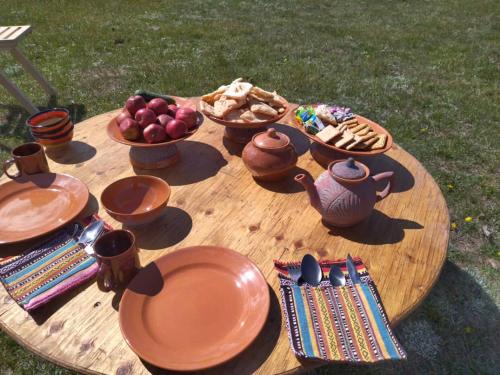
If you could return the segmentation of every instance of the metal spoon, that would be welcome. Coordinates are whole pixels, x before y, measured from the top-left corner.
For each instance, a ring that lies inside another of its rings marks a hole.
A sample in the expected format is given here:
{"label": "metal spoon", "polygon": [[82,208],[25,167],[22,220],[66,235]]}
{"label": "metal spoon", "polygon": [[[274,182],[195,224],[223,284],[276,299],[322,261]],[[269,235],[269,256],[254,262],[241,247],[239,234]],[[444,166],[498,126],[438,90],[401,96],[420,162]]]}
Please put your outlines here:
{"label": "metal spoon", "polygon": [[336,265],[332,265],[330,269],[329,275],[329,279],[332,286],[343,286],[347,283],[346,282],[345,276],[341,269]]}
{"label": "metal spoon", "polygon": [[85,250],[88,254],[92,254],[93,250],[92,246],[93,244],[104,230],[104,220],[96,220],[87,226],[83,231],[78,239],[78,243],[84,246]]}
{"label": "metal spoon", "polygon": [[310,254],[306,254],[303,258],[301,264],[301,269],[302,279],[310,285],[315,286],[319,285],[322,279],[322,271],[320,266],[316,259]]}

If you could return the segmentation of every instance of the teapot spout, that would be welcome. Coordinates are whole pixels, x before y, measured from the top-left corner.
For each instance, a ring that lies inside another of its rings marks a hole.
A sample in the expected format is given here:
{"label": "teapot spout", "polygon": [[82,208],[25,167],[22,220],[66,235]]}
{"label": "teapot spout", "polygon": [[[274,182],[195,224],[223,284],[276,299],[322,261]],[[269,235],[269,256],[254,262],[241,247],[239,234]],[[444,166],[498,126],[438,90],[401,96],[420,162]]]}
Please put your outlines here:
{"label": "teapot spout", "polygon": [[301,184],[302,184],[308,194],[310,200],[310,204],[318,211],[321,213],[322,209],[321,208],[321,204],[318,192],[313,180],[311,176],[304,174],[299,174],[295,176],[295,180]]}

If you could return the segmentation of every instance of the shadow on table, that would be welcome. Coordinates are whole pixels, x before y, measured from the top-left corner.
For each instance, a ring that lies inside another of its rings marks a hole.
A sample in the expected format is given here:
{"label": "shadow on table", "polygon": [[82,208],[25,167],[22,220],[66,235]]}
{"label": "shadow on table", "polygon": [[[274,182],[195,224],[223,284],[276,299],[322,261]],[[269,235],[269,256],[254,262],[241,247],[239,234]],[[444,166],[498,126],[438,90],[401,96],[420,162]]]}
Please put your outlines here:
{"label": "shadow on table", "polygon": [[292,169],[284,180],[275,182],[271,182],[261,181],[254,179],[255,183],[268,190],[279,193],[290,194],[305,191],[302,185],[293,179],[298,174],[303,174],[310,175],[309,172],[297,166]]}
{"label": "shadow on table", "polygon": [[[394,171],[394,176],[393,183],[391,191],[395,193],[409,190],[415,185],[415,179],[409,170],[396,160],[389,156],[384,154],[381,154],[373,156],[357,156],[355,159],[365,164],[369,167],[371,175],[373,175],[387,171]],[[345,159],[349,156],[339,153],[335,153],[331,154],[331,150],[315,143],[311,145],[311,154],[318,163],[326,169],[330,161],[330,156],[334,155],[336,158]],[[377,184],[377,190],[380,191],[385,187],[386,181],[382,181]]]}
{"label": "shadow on table", "polygon": [[120,302],[125,291],[127,289],[136,293],[146,295],[152,297],[161,292],[164,285],[164,280],[160,270],[154,262],[151,262],[143,268],[140,272],[145,272],[148,278],[142,277],[136,277],[126,286],[122,286],[113,290],[112,293],[114,293],[111,304],[114,310],[119,311]]}
{"label": "shadow on table", "polygon": [[[211,375],[228,374],[232,374],[245,375],[254,373],[265,361],[269,356],[273,350],[277,342],[281,332],[282,318],[279,300],[272,288],[268,285],[270,296],[270,309],[268,318],[261,332],[250,346],[238,356],[226,363],[208,370],[204,370],[203,374]],[[183,372],[169,371],[158,368],[142,360],[144,365],[151,373],[156,375],[171,374],[188,374],[191,372]]]}
{"label": "shadow on table", "polygon": [[283,133],[287,135],[290,139],[298,155],[302,155],[308,151],[310,147],[310,142],[309,138],[300,131],[293,126],[276,123],[277,124],[272,124],[267,126],[267,128],[273,127],[278,131]]}
{"label": "shadow on table", "polygon": [[424,227],[420,224],[411,220],[396,218],[391,218],[377,209],[374,209],[371,216],[362,222],[350,228],[339,228],[330,226],[323,224],[329,228],[329,235],[341,236],[350,240],[358,243],[378,245],[383,244],[392,244],[400,242],[404,238],[405,230],[418,230]]}
{"label": "shadow on table", "polygon": [[[80,285],[75,288],[58,297],[30,313],[30,315],[36,323],[38,325],[42,325],[54,314],[60,309],[64,307],[66,303],[79,294],[83,292],[94,283],[95,279],[93,278]],[[57,330],[57,322],[54,322],[54,326],[52,326],[48,329],[48,333],[52,333],[52,330]]]}
{"label": "shadow on table", "polygon": [[[293,144],[298,155],[299,156],[307,152],[309,148],[310,144],[309,139],[305,136],[298,130],[291,126],[275,123],[276,124],[267,125],[266,128],[275,128],[276,130],[285,134],[290,138],[292,144]],[[241,157],[245,144],[240,144],[227,139],[228,138],[223,137],[222,141],[224,146],[230,155],[235,155]]]}
{"label": "shadow on table", "polygon": [[46,153],[47,157],[56,162],[62,164],[75,164],[82,163],[91,159],[96,155],[97,151],[94,147],[86,143],[79,141],[73,141],[64,146],[46,149]]}
{"label": "shadow on table", "polygon": [[228,164],[227,162],[219,151],[211,145],[196,141],[185,140],[176,144],[180,154],[180,161],[176,164],[168,168],[153,170],[146,170],[134,168],[135,173],[139,175],[151,175],[159,177],[163,179],[173,186],[188,185],[202,181],[216,175],[221,168]]}
{"label": "shadow on table", "polygon": [[309,371],[310,374],[334,375],[351,374],[451,374],[455,373],[466,374],[480,373],[489,374],[498,373],[499,364],[498,359],[499,346],[498,341],[498,332],[500,332],[500,313],[496,303],[485,288],[484,281],[477,271],[467,272],[448,260],[444,266],[440,278],[428,297],[416,311],[396,328],[395,333],[408,355],[408,360],[399,362],[391,362],[369,365],[356,365],[336,364]]}
{"label": "shadow on table", "polygon": [[163,249],[175,245],[184,239],[190,232],[192,228],[192,220],[189,214],[185,211],[177,207],[167,206],[163,215],[153,222],[143,226],[122,226],[133,232],[136,237],[136,244],[140,249],[151,250]]}

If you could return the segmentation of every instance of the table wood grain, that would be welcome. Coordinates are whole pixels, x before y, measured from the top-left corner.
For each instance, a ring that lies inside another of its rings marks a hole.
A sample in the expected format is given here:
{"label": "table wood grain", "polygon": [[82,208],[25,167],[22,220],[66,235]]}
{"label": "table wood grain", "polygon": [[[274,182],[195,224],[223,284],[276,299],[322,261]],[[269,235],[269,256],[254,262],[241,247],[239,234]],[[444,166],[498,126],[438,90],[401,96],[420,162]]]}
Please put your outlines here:
{"label": "table wood grain", "polygon": [[[449,234],[449,217],[446,203],[436,182],[418,161],[396,144],[386,154],[363,159],[375,173],[388,170],[395,170],[395,182],[392,194],[377,204],[371,218],[351,229],[331,230],[322,225],[319,214],[309,205],[307,195],[300,185],[293,180],[293,175],[307,170],[315,179],[324,170],[309,154],[309,140],[292,126],[292,115],[288,115],[275,127],[291,137],[300,156],[297,168],[286,181],[279,183],[256,183],[239,158],[242,148],[222,139],[224,127],[205,118],[200,130],[191,138],[178,144],[181,161],[168,169],[152,171],[133,170],[128,159],[129,147],[114,142],[107,137],[105,127],[118,110],[88,119],[76,125],[74,141],[66,148],[48,153],[51,171],[75,175],[88,185],[91,196],[86,212],[98,211],[103,218],[116,227],[121,226],[104,212],[99,202],[100,193],[114,180],[136,174],[152,174],[163,178],[172,186],[172,195],[164,215],[157,221],[144,228],[134,230],[138,240],[141,264],[145,265],[170,251],[192,245],[217,245],[233,249],[247,256],[259,266],[270,285],[271,309],[267,324],[252,346],[237,358],[208,373],[267,374],[293,372],[313,365],[299,362],[290,349],[285,325],[280,310],[278,279],[273,268],[273,259],[298,260],[307,252],[321,259],[343,258],[349,253],[362,258],[376,283],[392,325],[396,325],[421,303],[435,283],[445,260]],[[101,292],[91,281],[30,315],[17,306],[8,295],[4,288],[0,288],[0,327],[23,346],[54,363],[83,373],[116,374],[120,375],[156,373],[161,371],[139,360],[121,337],[117,312],[120,294]],[[0,256],[17,253],[23,246],[0,246]],[[198,98],[190,98],[185,102],[194,108]]]}

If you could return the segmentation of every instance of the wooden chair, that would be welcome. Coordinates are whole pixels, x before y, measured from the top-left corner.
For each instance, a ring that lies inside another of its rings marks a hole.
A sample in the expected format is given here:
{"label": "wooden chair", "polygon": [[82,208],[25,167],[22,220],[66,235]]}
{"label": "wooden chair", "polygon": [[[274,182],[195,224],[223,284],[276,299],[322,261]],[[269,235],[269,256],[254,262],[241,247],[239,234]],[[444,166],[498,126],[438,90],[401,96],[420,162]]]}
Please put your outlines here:
{"label": "wooden chair", "polygon": [[[51,95],[56,95],[56,91],[47,81],[43,76],[29,61],[20,50],[17,45],[27,34],[31,32],[31,25],[26,25],[24,26],[0,26],[0,50],[7,50],[20,62],[24,69],[30,73],[39,83],[47,94]],[[0,82],[7,90],[11,95],[15,97],[20,104],[31,114],[37,113],[39,111],[33,104],[15,84],[9,80],[7,76],[0,70]]]}

